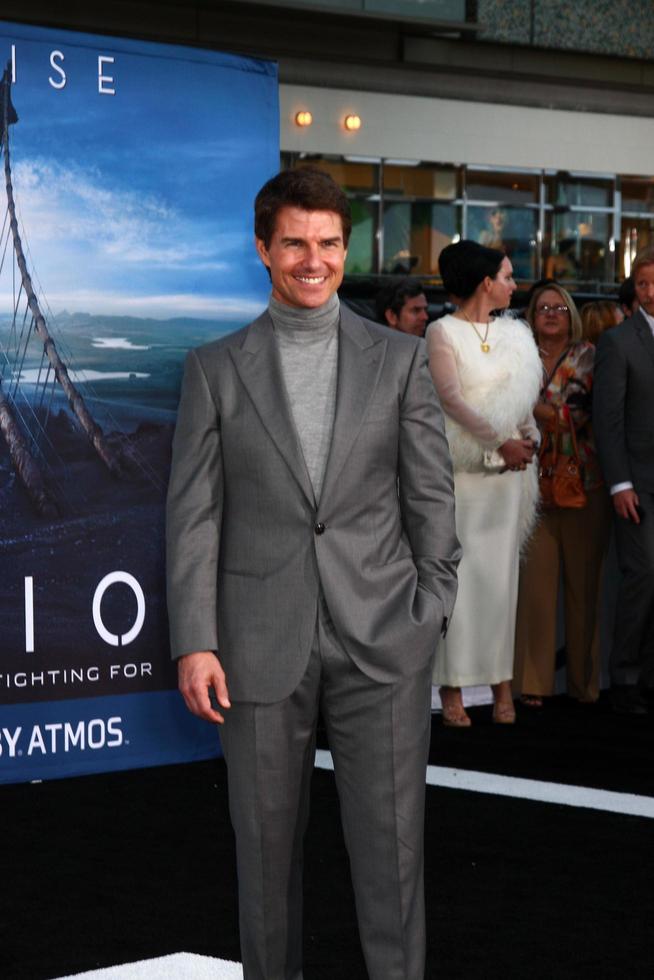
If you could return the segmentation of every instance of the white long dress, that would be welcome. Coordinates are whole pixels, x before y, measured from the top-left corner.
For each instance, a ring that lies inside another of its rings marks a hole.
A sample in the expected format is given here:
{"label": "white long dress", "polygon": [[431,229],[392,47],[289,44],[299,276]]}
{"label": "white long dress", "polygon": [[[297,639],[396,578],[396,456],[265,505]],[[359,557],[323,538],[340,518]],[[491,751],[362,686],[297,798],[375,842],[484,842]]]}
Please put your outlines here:
{"label": "white long dress", "polygon": [[[446,637],[439,644],[433,678],[436,685],[467,686],[498,683],[512,678],[520,548],[532,528],[537,497],[537,475],[534,463],[522,472],[491,472],[483,460],[508,438],[539,438],[532,412],[541,384],[541,362],[528,325],[507,316],[491,321],[487,338],[489,352],[481,350],[481,341],[470,323],[449,315],[429,325],[426,335],[431,373],[443,407],[454,468],[457,533],[463,549],[456,604]],[[483,338],[487,324],[475,324]]]}

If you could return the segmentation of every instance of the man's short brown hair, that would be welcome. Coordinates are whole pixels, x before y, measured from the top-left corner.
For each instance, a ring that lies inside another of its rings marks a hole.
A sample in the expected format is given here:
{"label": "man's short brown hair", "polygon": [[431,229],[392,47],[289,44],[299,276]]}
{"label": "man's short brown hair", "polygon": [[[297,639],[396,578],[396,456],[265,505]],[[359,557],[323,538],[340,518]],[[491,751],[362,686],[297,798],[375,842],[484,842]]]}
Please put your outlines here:
{"label": "man's short brown hair", "polygon": [[303,167],[296,169],[282,171],[266,183],[259,192],[255,200],[255,235],[269,248],[274,231],[278,212],[285,207],[295,207],[307,211],[329,211],[340,215],[342,225],[343,243],[347,248],[352,226],[350,206],[346,195],[330,175],[314,167]]}
{"label": "man's short brown hair", "polygon": [[654,247],[648,247],[637,254],[631,269],[631,277],[635,280],[639,269],[647,265],[654,265]]}

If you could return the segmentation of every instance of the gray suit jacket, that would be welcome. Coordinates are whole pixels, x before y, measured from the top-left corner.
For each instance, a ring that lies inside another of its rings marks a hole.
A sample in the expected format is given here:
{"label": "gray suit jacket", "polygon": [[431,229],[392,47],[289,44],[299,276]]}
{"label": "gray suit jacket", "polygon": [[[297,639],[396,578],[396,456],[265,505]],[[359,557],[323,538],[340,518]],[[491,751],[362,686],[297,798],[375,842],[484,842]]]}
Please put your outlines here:
{"label": "gray suit jacket", "polygon": [[268,703],[285,697],[295,689],[306,669],[315,630],[318,594],[322,590],[340,639],[356,664],[373,679],[387,683],[420,669],[432,654],[453,608],[460,551],[455,532],[452,472],[440,408],[427,367],[424,342],[365,320],[341,306],[335,426],[320,501],[316,504],[288,403],[270,317],[267,312],[243,330],[188,353],[174,444],[167,514],[168,603],[173,657],[200,650],[216,650],[226,673],[231,698]]}
{"label": "gray suit jacket", "polygon": [[630,480],[636,489],[654,493],[654,338],[648,323],[642,313],[638,312],[616,327],[605,331],[598,342],[595,360],[593,394],[593,426],[600,462],[608,487]]}

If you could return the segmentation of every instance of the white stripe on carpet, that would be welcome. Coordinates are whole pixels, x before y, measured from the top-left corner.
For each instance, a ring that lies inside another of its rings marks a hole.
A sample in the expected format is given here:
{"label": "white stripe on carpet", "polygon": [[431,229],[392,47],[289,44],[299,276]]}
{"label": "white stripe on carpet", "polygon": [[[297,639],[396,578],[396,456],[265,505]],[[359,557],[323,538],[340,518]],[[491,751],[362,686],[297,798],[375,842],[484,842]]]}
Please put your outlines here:
{"label": "white stripe on carpet", "polygon": [[[182,952],[171,955],[73,975],[76,980],[144,980],[207,980],[243,980],[242,966],[238,963],[218,959],[202,955]],[[72,975],[57,980],[74,980]]]}
{"label": "white stripe on carpet", "polygon": [[[432,766],[428,766],[426,783],[429,785],[529,800],[645,817],[654,818],[654,798],[556,783],[511,777],[489,773]],[[333,770],[332,754],[325,750],[317,750],[315,764],[317,768]]]}

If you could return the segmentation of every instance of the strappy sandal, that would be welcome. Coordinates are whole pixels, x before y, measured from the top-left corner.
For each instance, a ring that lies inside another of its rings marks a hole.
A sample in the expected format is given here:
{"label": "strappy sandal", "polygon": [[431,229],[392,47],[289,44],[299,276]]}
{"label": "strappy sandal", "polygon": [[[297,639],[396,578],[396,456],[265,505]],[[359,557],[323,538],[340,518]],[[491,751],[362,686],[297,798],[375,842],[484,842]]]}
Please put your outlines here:
{"label": "strappy sandal", "polygon": [[461,728],[467,728],[471,726],[472,722],[464,707],[459,694],[459,696],[454,695],[451,689],[441,687],[440,691],[442,710],[442,719],[444,727]]}
{"label": "strappy sandal", "polygon": [[541,709],[543,706],[543,698],[539,696],[527,694],[523,694],[520,699],[520,703],[524,706],[531,709]]}
{"label": "strappy sandal", "polygon": [[492,719],[494,723],[508,725],[514,724],[516,720],[516,715],[515,708],[512,701],[502,701],[500,702],[496,702],[493,709]]}

